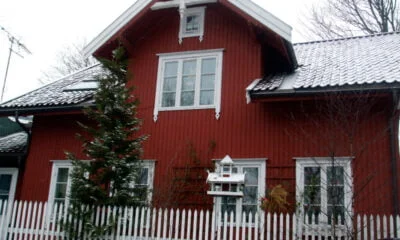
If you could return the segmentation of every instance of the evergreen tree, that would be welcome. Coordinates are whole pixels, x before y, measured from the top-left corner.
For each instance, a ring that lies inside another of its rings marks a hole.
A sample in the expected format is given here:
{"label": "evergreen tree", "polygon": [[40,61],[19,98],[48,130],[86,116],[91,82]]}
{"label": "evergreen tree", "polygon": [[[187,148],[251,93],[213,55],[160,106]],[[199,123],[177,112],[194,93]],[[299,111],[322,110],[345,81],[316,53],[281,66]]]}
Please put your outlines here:
{"label": "evergreen tree", "polygon": [[94,96],[95,106],[87,108],[83,111],[89,120],[88,124],[78,123],[88,135],[78,135],[83,143],[83,151],[90,161],[82,161],[76,158],[74,154],[67,153],[68,159],[73,160],[73,170],[71,175],[72,183],[70,197],[72,205],[80,205],[84,204],[92,205],[135,206],[144,205],[147,189],[135,187],[133,183],[138,182],[141,172],[141,165],[142,143],[146,136],[137,136],[141,122],[136,116],[138,100],[133,97],[132,88],[127,88],[127,81],[130,77],[127,72],[127,63],[124,48],[120,47],[113,51],[113,56],[111,60],[105,59],[99,59],[103,70],[97,77],[99,83],[99,87]]}

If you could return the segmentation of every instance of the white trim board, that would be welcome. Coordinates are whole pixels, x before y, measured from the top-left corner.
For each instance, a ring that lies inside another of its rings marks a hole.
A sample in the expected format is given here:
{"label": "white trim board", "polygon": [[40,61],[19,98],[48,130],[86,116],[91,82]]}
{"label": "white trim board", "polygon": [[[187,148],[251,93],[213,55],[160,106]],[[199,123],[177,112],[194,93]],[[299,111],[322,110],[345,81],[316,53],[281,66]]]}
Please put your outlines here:
{"label": "white trim board", "polygon": [[[261,7],[250,0],[225,0],[227,1],[244,12],[270,29],[286,40],[291,42],[291,35],[292,27],[281,20],[266,10]],[[87,45],[84,49],[84,56],[88,57],[94,53],[98,49],[103,45],[116,33],[124,26],[127,24],[145,8],[149,4],[153,1],[151,0],[138,0],[132,5],[115,20],[107,27]],[[188,4],[191,2],[197,2],[192,0],[186,0]],[[204,2],[209,2],[209,1],[204,0]],[[152,6],[154,6],[158,3],[156,3]],[[199,0],[197,1],[203,2]]]}
{"label": "white trim board", "polygon": [[[153,10],[157,10],[169,8],[179,7],[180,3],[180,0],[173,0],[171,1],[161,2],[157,2],[152,5],[151,9]],[[203,4],[211,3],[215,3],[218,1],[216,0],[185,0],[185,5],[188,6]]]}

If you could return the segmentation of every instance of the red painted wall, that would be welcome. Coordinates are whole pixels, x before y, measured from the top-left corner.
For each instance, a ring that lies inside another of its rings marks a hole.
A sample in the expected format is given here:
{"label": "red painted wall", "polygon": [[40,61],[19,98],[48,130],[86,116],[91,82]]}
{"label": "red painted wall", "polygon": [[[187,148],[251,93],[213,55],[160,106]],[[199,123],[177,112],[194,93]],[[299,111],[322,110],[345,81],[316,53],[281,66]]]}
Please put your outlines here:
{"label": "red painted wall", "polygon": [[[130,83],[136,87],[135,94],[140,100],[139,117],[143,119],[142,133],[150,135],[144,146],[144,159],[157,159],[156,168],[154,197],[165,200],[172,183],[171,174],[178,167],[211,166],[211,159],[222,158],[228,153],[232,158],[267,158],[267,186],[285,183],[294,198],[295,184],[295,164],[294,157],[306,157],[327,156],[331,153],[324,147],[330,142],[325,138],[341,132],[336,128],[330,128],[314,106],[315,101],[246,104],[245,89],[254,79],[262,77],[261,46],[247,24],[225,9],[217,6],[209,6],[206,11],[204,40],[200,42],[198,38],[185,38],[182,44],[178,44],[178,35],[179,17],[176,11],[170,11],[169,20],[152,27],[142,38],[137,38],[129,67],[134,76]],[[224,48],[223,62],[221,116],[219,120],[215,119],[214,110],[194,110],[159,112],[158,121],[153,122],[153,114],[157,76],[158,53],[177,52]],[[366,118],[356,135],[354,146],[363,146],[362,153],[357,155],[353,162],[356,199],[355,210],[359,212],[392,212],[391,196],[389,139],[386,131],[389,116],[383,107],[389,104],[384,101],[377,105],[382,114],[374,114]],[[80,142],[75,139],[74,134],[77,130],[75,122],[79,115],[37,116],[34,121],[31,151],[28,157],[21,187],[19,199],[40,200],[47,200],[50,179],[51,165],[50,160],[64,159],[64,150],[80,152]],[[342,134],[337,138],[336,156],[349,156],[348,144]],[[192,157],[195,151],[197,158]]]}

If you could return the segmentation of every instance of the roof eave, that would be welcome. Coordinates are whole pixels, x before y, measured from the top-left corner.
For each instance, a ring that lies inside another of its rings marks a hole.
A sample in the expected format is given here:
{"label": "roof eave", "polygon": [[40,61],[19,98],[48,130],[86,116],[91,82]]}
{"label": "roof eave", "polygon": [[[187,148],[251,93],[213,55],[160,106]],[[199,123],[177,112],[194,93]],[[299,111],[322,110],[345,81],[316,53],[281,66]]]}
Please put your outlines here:
{"label": "roof eave", "polygon": [[267,91],[269,90],[263,91],[248,91],[251,101],[265,101],[274,100],[274,98],[292,98],[312,96],[319,94],[325,94],[341,92],[346,93],[350,93],[370,91],[381,92],[390,91],[394,89],[400,89],[400,82],[395,84],[390,84],[389,87],[386,83],[384,86],[380,85],[360,86],[359,85],[355,86],[344,87],[328,88],[293,89],[283,90]]}
{"label": "roof eave", "polygon": [[153,1],[151,0],[138,0],[125,11],[107,27],[84,48],[84,56],[87,57],[91,56],[91,55],[103,45],[123,27],[134,17],[140,12],[149,4]]}
{"label": "roof eave", "polygon": [[16,110],[20,115],[26,115],[42,113],[69,112],[76,111],[80,111],[86,106],[82,105],[61,105],[57,106],[45,106],[25,107],[16,107],[4,108],[0,108],[0,115],[6,116],[15,114]]}
{"label": "roof eave", "polygon": [[265,26],[270,29],[289,42],[291,42],[291,37],[292,27],[281,20],[269,12],[252,1],[246,0],[247,1],[241,0],[226,0],[236,7],[242,10],[247,14],[264,25]]}

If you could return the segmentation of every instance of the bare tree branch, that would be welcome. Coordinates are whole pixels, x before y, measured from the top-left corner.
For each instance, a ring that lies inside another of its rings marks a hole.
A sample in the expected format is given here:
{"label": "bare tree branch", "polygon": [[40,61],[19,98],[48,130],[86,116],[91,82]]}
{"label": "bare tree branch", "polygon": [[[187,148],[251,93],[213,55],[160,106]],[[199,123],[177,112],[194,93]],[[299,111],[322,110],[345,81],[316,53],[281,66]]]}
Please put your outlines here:
{"label": "bare tree branch", "polygon": [[313,33],[313,35],[322,39],[348,37],[363,34],[373,34],[381,32],[400,31],[400,16],[399,12],[400,8],[400,3],[396,0],[325,0],[323,3],[319,2],[319,5],[315,5],[309,10],[306,28],[309,32]]}
{"label": "bare tree branch", "polygon": [[83,68],[91,66],[98,62],[92,57],[87,58],[84,56],[83,49],[86,45],[86,41],[82,39],[82,41],[72,44],[63,49],[57,53],[56,57],[56,61],[54,65],[50,66],[48,70],[42,72],[42,76],[37,80],[43,84],[49,83],[67,75],[77,71]]}

